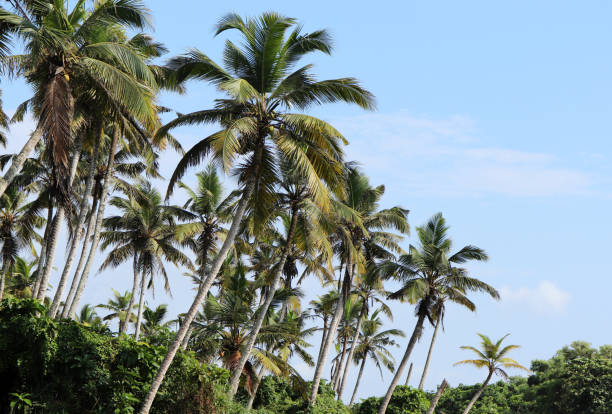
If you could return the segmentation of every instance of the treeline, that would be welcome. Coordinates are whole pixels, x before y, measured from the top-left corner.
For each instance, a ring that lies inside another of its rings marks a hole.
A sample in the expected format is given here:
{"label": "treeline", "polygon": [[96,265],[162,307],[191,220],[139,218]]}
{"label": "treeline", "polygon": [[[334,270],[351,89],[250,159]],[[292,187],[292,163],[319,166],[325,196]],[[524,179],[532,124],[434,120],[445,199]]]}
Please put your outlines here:
{"label": "treeline", "polygon": [[[0,307],[0,413],[130,413],[137,409],[172,337],[168,326],[151,324],[141,342],[127,336],[115,336],[101,324],[81,323],[69,320],[56,321],[42,315],[47,309],[34,300],[8,299]],[[531,363],[532,374],[527,377],[512,377],[509,382],[501,381],[488,386],[470,413],[481,414],[606,414],[612,411],[612,345],[595,349],[583,342],[575,342],[561,350],[549,360],[536,360]],[[243,414],[249,395],[244,389],[238,392],[235,403],[227,398],[229,371],[211,364],[202,363],[194,351],[179,351],[152,408],[154,413]],[[254,398],[252,414],[372,414],[378,411],[382,397],[369,397],[350,408],[337,401],[331,388],[324,380],[316,405],[309,409],[307,400],[309,384],[273,375],[265,375]],[[409,387],[398,386],[392,396],[387,412],[395,414],[425,414],[433,395]],[[435,411],[440,414],[460,413],[480,385],[476,384],[447,388]]]}

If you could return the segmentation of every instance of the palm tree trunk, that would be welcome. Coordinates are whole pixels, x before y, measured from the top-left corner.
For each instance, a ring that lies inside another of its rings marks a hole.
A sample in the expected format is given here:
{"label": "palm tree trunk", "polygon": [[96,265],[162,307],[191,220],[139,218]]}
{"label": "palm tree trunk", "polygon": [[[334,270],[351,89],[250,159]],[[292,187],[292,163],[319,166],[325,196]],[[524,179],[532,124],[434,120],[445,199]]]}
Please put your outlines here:
{"label": "palm tree trunk", "polygon": [[135,299],[137,292],[138,286],[139,274],[135,267],[134,269],[133,276],[133,284],[131,294],[126,312],[126,316],[124,322],[120,323],[119,330],[119,335],[127,332],[128,327]]}
{"label": "palm tree trunk", "polygon": [[8,186],[20,172],[28,156],[34,149],[43,136],[43,132],[41,128],[37,128],[32,134],[18,155],[14,157],[10,166],[4,176],[5,177],[0,178],[0,197],[4,194]]}
{"label": "palm tree trunk", "polygon": [[[308,405],[310,407],[314,406],[317,397],[319,385],[321,380],[326,361],[328,357],[331,345],[336,335],[337,330],[344,311],[345,304],[349,293],[341,291],[336,306],[323,347],[320,350],[312,382],[311,392],[309,396]],[[352,275],[353,267],[352,264],[347,265],[345,276],[345,281],[349,286],[352,281]]]}
{"label": "palm tree trunk", "polygon": [[405,386],[407,386],[409,385],[409,381],[411,377],[411,375],[413,368],[413,363],[411,363],[409,368],[405,383]]}
{"label": "palm tree trunk", "polygon": [[368,355],[364,355],[364,357],[362,360],[360,367],[359,373],[357,379],[351,399],[349,405],[349,409],[353,405],[362,376],[364,369],[365,363]]}
{"label": "palm tree trunk", "polygon": [[468,414],[471,409],[482,393],[488,384],[491,379],[493,375],[493,371],[491,369],[485,381],[476,393],[468,404],[466,408],[463,412],[463,414]]}
{"label": "palm tree trunk", "polygon": [[193,332],[193,325],[189,327],[185,336],[181,344],[180,350],[186,350],[189,343],[189,340]]}
{"label": "palm tree trunk", "polygon": [[423,312],[419,317],[416,324],[406,349],[405,353],[399,366],[394,376],[387,392],[379,409],[378,414],[385,414],[387,408],[392,395],[407,364],[413,349],[422,332],[425,315]]}
{"label": "palm tree trunk", "polygon": [[[139,301],[137,318],[136,322],[134,338],[137,340],[139,339],[141,327],[142,319],[142,314],[144,307],[145,282],[146,275],[142,272],[140,283],[140,294]],[[126,320],[126,326],[127,324],[127,318]]]}
{"label": "palm tree trunk", "polygon": [[259,308],[257,317],[246,344],[243,349],[240,360],[232,373],[230,381],[230,390],[229,395],[231,400],[236,393],[240,382],[240,376],[252,351],[252,350],[274,297],[279,284],[286,261],[292,245],[293,237],[297,223],[297,207],[292,207],[290,225],[282,255],[277,267],[270,289],[266,297],[264,304]]}
{"label": "palm tree trunk", "polygon": [[79,243],[83,234],[83,229],[87,216],[88,210],[87,208],[88,198],[92,191],[94,182],[94,177],[96,168],[100,139],[95,140],[92,161],[88,173],[85,190],[79,207],[80,209],[75,230],[71,242],[67,258],[62,272],[51,308],[50,315],[53,319],[56,316],[66,284],[69,275],[77,252]]}
{"label": "palm tree trunk", "polygon": [[249,412],[252,408],[254,401],[255,400],[257,391],[260,384],[263,376],[264,368],[265,367],[261,366],[257,374],[255,384],[253,385],[253,389],[252,393],[249,398],[246,408],[247,412]]}
{"label": "palm tree trunk", "polygon": [[32,298],[37,298],[43,271],[47,257],[47,247],[49,236],[53,223],[53,207],[50,200],[49,201],[47,212],[47,219],[44,233],[43,234],[43,239],[41,245],[41,250],[38,262],[36,271],[37,275],[32,292]]}
{"label": "palm tree trunk", "polygon": [[2,267],[1,271],[0,280],[0,301],[2,301],[4,296],[5,285],[6,275],[9,269],[8,263],[9,262],[5,260]]}
{"label": "palm tree trunk", "polygon": [[427,412],[427,414],[433,414],[436,407],[444,391],[448,385],[446,379],[444,379],[437,391],[437,392],[434,397]]}
{"label": "palm tree trunk", "polygon": [[343,338],[342,344],[342,348],[338,365],[336,369],[332,378],[332,387],[333,391],[337,394],[337,390],[339,385],[339,380],[342,372],[345,365],[344,363],[346,354],[346,351],[348,343],[347,338]]}
{"label": "palm tree trunk", "polygon": [[[59,205],[56,214],[55,222],[49,242],[48,251],[48,257],[44,269],[43,275],[41,279],[41,284],[39,288],[38,297],[40,300],[44,300],[52,268],[59,239],[61,228],[65,213],[65,206]],[[68,180],[68,186],[71,187],[75,178],[77,169],[81,154],[84,138],[80,137],[77,142],[71,162]],[[52,302],[51,313],[51,318],[55,317],[60,301],[61,297],[57,297],[57,301]]]}
{"label": "palm tree trunk", "polygon": [[355,333],[352,339],[352,345],[348,355],[346,364],[344,368],[344,372],[342,378],[338,391],[338,395],[337,399],[341,400],[346,383],[346,380],[348,376],[349,367],[353,358],[356,348],[357,343],[359,338],[359,334],[365,317],[366,310],[366,305],[365,302],[362,306],[362,308],[358,323],[356,328]]}
{"label": "palm tree trunk", "polygon": [[323,327],[321,340],[320,347],[320,352],[325,342],[328,330],[328,321],[326,316],[323,320]]}
{"label": "palm tree trunk", "polygon": [[97,213],[92,242],[85,266],[77,287],[74,298],[70,306],[69,317],[73,317],[75,313],[82,295],[90,272],[100,239],[102,223],[104,215],[104,211],[112,177],[115,153],[119,138],[120,133],[119,129],[116,125],[111,142],[106,170],[104,176],[104,183],[99,202],[99,207]]}
{"label": "palm tree trunk", "polygon": [[95,224],[95,218],[97,214],[98,201],[94,194],[94,198],[92,202],[92,206],[89,212],[89,217],[86,232],[83,240],[81,252],[78,264],[73,277],[70,289],[66,298],[61,314],[61,318],[67,318],[69,314],[70,305],[74,299],[77,287],[79,283],[79,278],[85,261],[88,245],[89,247],[91,236],[91,232]]}
{"label": "palm tree trunk", "polygon": [[221,248],[217,256],[213,262],[210,273],[203,282],[191,306],[186,314],[184,322],[178,331],[174,340],[171,344],[165,357],[160,366],[140,409],[139,414],[148,414],[158,390],[189,328],[209,290],[215,280],[224,261],[239,231],[241,222],[252,194],[254,190],[261,160],[262,154],[262,149],[258,149],[259,153],[256,158],[253,178],[251,178],[246,186],[233,218],[232,223]]}
{"label": "palm tree trunk", "polygon": [[441,314],[438,317],[432,337],[425,364],[423,371],[418,388],[419,390],[423,390],[425,380],[429,366],[433,350],[437,335],[440,324]]}

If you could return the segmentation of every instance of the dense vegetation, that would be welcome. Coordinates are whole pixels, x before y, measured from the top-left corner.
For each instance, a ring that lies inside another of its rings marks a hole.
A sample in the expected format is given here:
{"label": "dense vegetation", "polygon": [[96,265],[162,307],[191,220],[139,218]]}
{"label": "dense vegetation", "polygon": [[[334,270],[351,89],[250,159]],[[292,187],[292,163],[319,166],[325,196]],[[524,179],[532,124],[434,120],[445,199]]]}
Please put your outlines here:
{"label": "dense vegetation", "polygon": [[[1,154],[0,158],[0,412],[101,413],[242,413],[252,409],[262,413],[422,413],[433,398],[422,390],[449,302],[474,312],[473,294],[499,299],[497,289],[469,274],[468,262],[489,260],[486,252],[473,244],[455,248],[441,212],[416,229],[416,244],[402,247],[410,228],[405,206],[381,207],[385,186],[371,183],[356,161],[345,159],[343,148],[350,140],[328,122],[307,114],[311,108],[331,103],[351,104],[368,111],[376,107],[374,96],[353,77],[319,80],[307,60],[313,53],[332,54],[332,40],[324,29],[306,33],[295,19],[270,12],[251,19],[232,14],[222,17],[214,29],[217,37],[232,32],[240,41],[225,40],[219,64],[197,48],[166,60],[167,48],[151,36],[150,11],[138,0],[10,0],[0,10],[0,76],[23,79],[31,91],[10,118],[0,110],[0,144],[15,143],[9,127],[30,115],[36,126],[17,154]],[[503,348],[482,336],[484,351],[476,367],[489,367],[489,376],[482,386],[452,388],[442,395],[438,412],[469,411],[473,412],[602,413],[610,411],[610,352],[576,345],[547,362],[534,362],[533,376],[487,387],[489,380],[503,368],[521,368],[505,355],[515,347]],[[168,316],[165,304],[150,309],[145,298],[160,283],[166,291],[182,273],[194,282],[193,302],[184,313]],[[157,102],[160,91],[187,93],[188,80],[204,82],[217,90],[218,98],[189,113],[176,113]],[[129,270],[130,290],[122,293],[109,286],[110,299],[104,304],[82,304],[91,273],[122,267]],[[416,345],[428,325],[434,328],[418,390],[399,385]],[[356,397],[366,364],[393,374],[385,396],[357,402]],[[179,126],[212,124],[217,131],[185,150],[171,132]],[[389,327],[391,300],[401,301],[417,317],[409,333]],[[181,157],[161,192],[150,181],[160,179],[159,166],[163,151],[175,150]],[[318,279],[325,293],[306,304],[300,283],[307,277]],[[314,368],[313,378],[303,378],[293,364],[298,360]],[[58,245],[66,239],[65,261],[56,260]],[[403,358],[396,362],[390,350],[402,346]],[[311,337],[316,331],[323,336],[315,348]],[[345,387],[353,376],[357,383],[351,391]],[[330,359],[333,371],[324,379]]]}
{"label": "dense vegetation", "polygon": [[[46,309],[34,300],[7,299],[0,308],[0,403],[4,413],[10,405],[15,413],[27,412],[38,413],[130,413],[137,408],[172,336],[167,327],[158,325],[139,342],[126,335],[115,336],[104,325],[81,323],[69,320],[56,321],[39,315]],[[606,414],[612,407],[612,346],[604,346],[597,350],[582,342],[576,342],[560,351],[548,361],[535,360],[531,363],[532,374],[528,377],[512,377],[508,382],[500,381],[488,386],[471,412],[481,414]],[[230,372],[213,364],[203,363],[195,351],[180,351],[177,356],[153,405],[154,413],[244,413],[249,394],[245,391],[238,392],[235,404],[226,397]],[[334,392],[326,382],[322,383],[318,400],[314,408],[307,412],[307,384],[273,375],[265,375],[255,396],[253,413],[297,414],[306,412],[325,414],[372,414],[378,411],[382,398],[369,397],[350,409],[336,400]],[[395,389],[387,413],[420,414],[427,410],[431,396],[414,388],[400,386]],[[437,406],[437,413],[460,413],[480,385],[470,386],[461,385],[446,390]]]}

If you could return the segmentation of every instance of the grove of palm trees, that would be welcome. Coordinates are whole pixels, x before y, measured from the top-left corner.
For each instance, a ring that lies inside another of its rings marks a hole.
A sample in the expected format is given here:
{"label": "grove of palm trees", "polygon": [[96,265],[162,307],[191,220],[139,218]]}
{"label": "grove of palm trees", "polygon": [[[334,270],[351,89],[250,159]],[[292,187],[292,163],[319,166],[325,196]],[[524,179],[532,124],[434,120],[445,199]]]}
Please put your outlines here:
{"label": "grove of palm trees", "polygon": [[[485,325],[478,310],[504,300],[504,290],[492,275],[495,259],[476,238],[437,211],[419,212],[422,222],[413,222],[411,198],[391,203],[395,188],[368,174],[368,161],[350,157],[351,139],[329,114],[341,107],[369,117],[382,103],[366,82],[351,76],[355,68],[334,57],[338,45],[329,29],[310,29],[318,23],[270,11],[255,15],[234,12],[218,16],[215,27],[194,28],[189,50],[171,50],[154,29],[155,3],[138,0],[9,0],[0,5],[0,86],[4,91],[19,84],[30,92],[0,111],[0,145],[9,148],[0,157],[0,413],[278,413],[295,414],[446,413],[603,414],[612,412],[612,348],[576,341],[526,368],[518,345],[508,345],[505,327]],[[441,343],[472,352],[473,358],[456,363],[469,366],[467,385],[451,379],[459,369],[447,363],[443,372],[432,368],[442,356]],[[446,333],[455,327],[482,341],[480,346],[466,346]],[[192,108],[167,106],[168,97],[196,97]],[[198,38],[213,36],[213,50],[202,49]],[[25,138],[13,132],[29,122],[34,125]],[[198,134],[196,139],[183,139],[185,127]],[[385,145],[372,136],[371,145]]]}

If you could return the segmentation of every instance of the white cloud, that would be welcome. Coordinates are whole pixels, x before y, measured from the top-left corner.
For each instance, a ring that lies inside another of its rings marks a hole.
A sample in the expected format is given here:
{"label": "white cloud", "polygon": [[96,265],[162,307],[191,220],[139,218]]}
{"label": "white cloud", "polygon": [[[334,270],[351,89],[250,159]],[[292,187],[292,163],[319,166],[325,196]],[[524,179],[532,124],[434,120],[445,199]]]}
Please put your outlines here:
{"label": "white cloud", "polygon": [[331,121],[351,141],[347,151],[349,159],[354,159],[362,163],[369,173],[377,173],[389,179],[388,183],[414,194],[430,196],[477,196],[492,194],[527,197],[539,197],[592,194],[594,185],[593,177],[583,171],[567,166],[554,154],[483,145],[476,137],[478,131],[473,121],[466,117],[458,116],[441,119],[418,118],[404,112],[390,114],[370,114]]}
{"label": "white cloud", "polygon": [[568,305],[571,300],[571,294],[557,286],[553,282],[544,280],[539,283],[537,287],[521,287],[517,288],[507,287],[503,287],[500,291],[502,302],[521,305],[526,305],[531,309],[541,313],[554,314],[562,313],[566,310]]}

